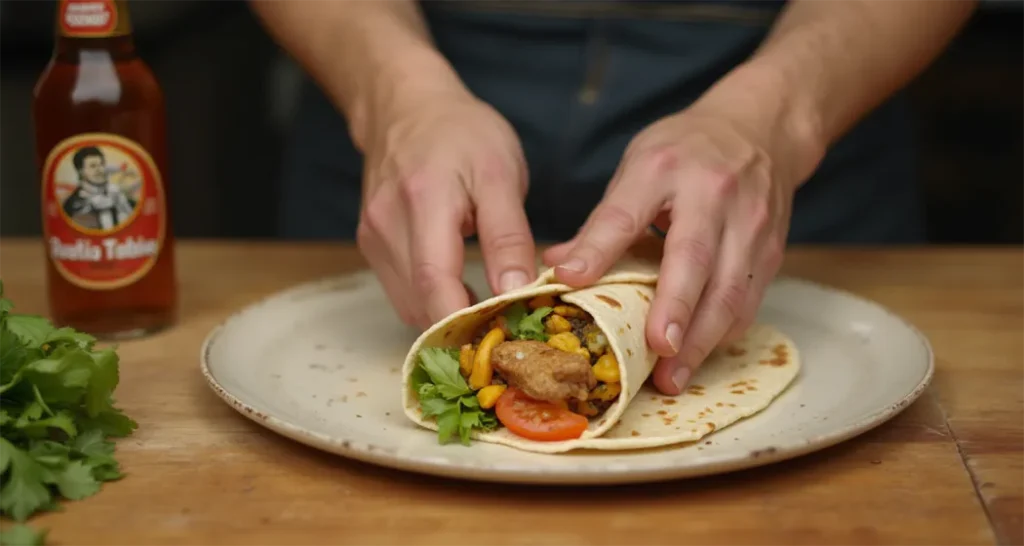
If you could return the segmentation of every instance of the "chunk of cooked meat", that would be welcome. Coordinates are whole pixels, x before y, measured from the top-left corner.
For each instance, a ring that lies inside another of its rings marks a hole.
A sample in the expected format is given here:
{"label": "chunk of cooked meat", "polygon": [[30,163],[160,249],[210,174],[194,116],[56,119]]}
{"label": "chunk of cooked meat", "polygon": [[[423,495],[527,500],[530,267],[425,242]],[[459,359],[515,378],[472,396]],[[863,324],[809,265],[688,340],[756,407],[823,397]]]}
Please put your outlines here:
{"label": "chunk of cooked meat", "polygon": [[581,355],[556,349],[542,342],[533,340],[504,341],[492,350],[492,364],[509,384],[519,389],[532,398],[554,402],[573,399],[586,400],[590,390],[596,386],[597,382],[587,358]]}

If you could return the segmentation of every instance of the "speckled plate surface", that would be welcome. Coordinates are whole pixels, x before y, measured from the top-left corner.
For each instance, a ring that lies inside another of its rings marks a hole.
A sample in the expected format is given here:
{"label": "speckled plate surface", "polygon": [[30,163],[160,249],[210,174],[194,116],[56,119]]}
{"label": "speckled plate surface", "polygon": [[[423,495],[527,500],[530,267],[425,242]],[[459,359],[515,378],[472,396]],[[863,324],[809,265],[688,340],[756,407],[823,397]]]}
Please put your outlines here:
{"label": "speckled plate surface", "polygon": [[[912,326],[880,306],[846,293],[795,279],[779,279],[769,288],[758,319],[775,325],[792,338],[800,350],[803,368],[788,390],[764,411],[692,444],[630,452],[594,452],[547,455],[521,452],[504,446],[480,443],[467,448],[458,444],[438,445],[435,433],[415,426],[402,414],[399,369],[417,333],[399,323],[376,279],[368,271],[301,285],[273,295],[238,312],[208,335],[201,350],[201,370],[213,391],[243,415],[284,436],[326,451],[379,465],[416,472],[478,480],[521,483],[600,484],[650,481],[698,476],[752,467],[795,457],[841,442],[887,421],[913,402],[931,381],[934,361],[928,341]],[[489,294],[479,262],[467,267],[467,282],[482,298]]]}

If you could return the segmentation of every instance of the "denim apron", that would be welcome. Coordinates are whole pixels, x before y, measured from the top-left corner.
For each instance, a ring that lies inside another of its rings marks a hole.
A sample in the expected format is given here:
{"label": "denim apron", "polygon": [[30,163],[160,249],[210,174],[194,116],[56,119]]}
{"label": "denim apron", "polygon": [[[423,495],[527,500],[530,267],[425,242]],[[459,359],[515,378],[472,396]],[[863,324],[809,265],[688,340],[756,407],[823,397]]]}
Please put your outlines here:
{"label": "denim apron", "polygon": [[[422,3],[429,26],[439,48],[471,91],[502,113],[514,127],[522,144],[531,176],[526,211],[537,242],[562,241],[573,236],[599,201],[630,139],[653,121],[687,107],[719,78],[752,54],[767,34],[784,2],[749,1],[657,2],[623,1],[463,1]],[[910,243],[924,241],[924,228],[915,178],[910,127],[903,97],[896,96],[872,112],[830,149],[814,176],[796,193],[789,239],[790,243]],[[362,160],[349,138],[344,120],[314,84],[306,80],[283,165],[280,236],[290,239],[354,239],[360,209]]]}

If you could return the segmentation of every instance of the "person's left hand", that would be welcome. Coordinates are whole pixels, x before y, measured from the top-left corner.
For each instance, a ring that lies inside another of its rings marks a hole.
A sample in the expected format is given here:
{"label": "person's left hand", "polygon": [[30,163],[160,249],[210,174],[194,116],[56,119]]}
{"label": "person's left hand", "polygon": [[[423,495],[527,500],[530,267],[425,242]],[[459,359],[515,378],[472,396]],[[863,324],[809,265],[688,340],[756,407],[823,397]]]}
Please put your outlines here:
{"label": "person's left hand", "polygon": [[[653,223],[668,228],[655,298],[648,317],[646,334],[649,345],[661,357],[653,373],[655,386],[666,395],[680,394],[694,371],[717,345],[739,339],[754,320],[764,292],[781,266],[789,226],[792,198],[797,187],[813,170],[806,160],[810,146],[801,145],[784,118],[752,107],[746,117],[737,114],[744,109],[710,101],[656,122],[637,135],[630,144],[603,198],[574,239],[549,249],[544,255],[545,264],[556,267],[557,280],[572,286],[588,285],[599,279]],[[821,158],[812,153],[814,167]]]}

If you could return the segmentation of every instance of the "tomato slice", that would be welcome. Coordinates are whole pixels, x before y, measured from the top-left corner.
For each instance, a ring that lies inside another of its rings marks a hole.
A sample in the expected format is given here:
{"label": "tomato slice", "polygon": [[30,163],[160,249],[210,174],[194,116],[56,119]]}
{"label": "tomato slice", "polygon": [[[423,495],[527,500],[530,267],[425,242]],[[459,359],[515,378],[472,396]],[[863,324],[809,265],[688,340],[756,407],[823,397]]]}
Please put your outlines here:
{"label": "tomato slice", "polygon": [[579,438],[589,425],[588,419],[554,403],[532,399],[517,389],[509,387],[499,398],[495,406],[496,416],[509,431],[519,436],[536,441],[558,441]]}

